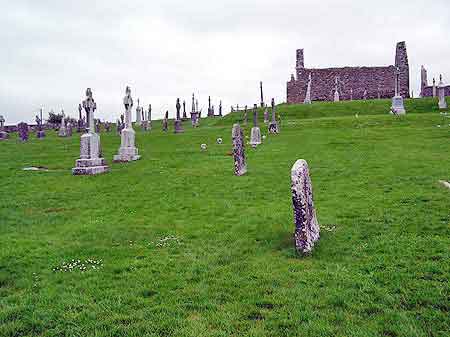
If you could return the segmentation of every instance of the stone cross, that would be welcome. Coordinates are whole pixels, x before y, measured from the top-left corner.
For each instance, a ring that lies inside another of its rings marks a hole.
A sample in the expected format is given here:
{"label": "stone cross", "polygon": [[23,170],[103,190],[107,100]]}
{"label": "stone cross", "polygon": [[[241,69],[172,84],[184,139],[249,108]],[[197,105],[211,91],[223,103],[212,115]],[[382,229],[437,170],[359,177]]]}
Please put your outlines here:
{"label": "stone cross", "polygon": [[239,124],[234,124],[232,131],[233,152],[234,162],[234,174],[237,176],[242,176],[247,172],[247,168],[245,154],[245,149],[244,134]]}
{"label": "stone cross", "polygon": [[123,103],[125,107],[125,128],[132,128],[132,121],[131,112],[133,105],[133,100],[131,96],[131,90],[129,86],[126,87],[125,96],[123,100]]}
{"label": "stone cross", "polygon": [[187,101],[183,100],[183,120],[187,119],[186,108],[186,102]]}
{"label": "stone cross", "polygon": [[150,103],[149,105],[148,112],[147,120],[151,122],[152,107]]}
{"label": "stone cross", "polygon": [[222,102],[220,99],[219,108],[219,116],[222,117]]}
{"label": "stone cross", "polygon": [[5,120],[3,116],[1,114],[0,117],[0,140],[7,140],[9,138],[9,134],[8,133],[4,131],[4,126]]}
{"label": "stone cross", "polygon": [[82,105],[86,113],[87,121],[88,124],[86,129],[88,133],[94,133],[94,112],[96,109],[96,103],[92,97],[92,93],[91,88],[87,88],[86,93],[86,98],[82,103]]}
{"label": "stone cross", "polygon": [[174,122],[174,133],[180,133],[184,132],[182,125],[182,122],[180,118],[180,108],[181,110],[180,100],[181,99],[177,98],[176,107],[177,112],[176,114],[176,118]]}
{"label": "stone cross", "polygon": [[179,120],[180,118],[180,108],[181,110],[180,100],[181,99],[177,98],[176,105],[176,119]]}
{"label": "stone cross", "polygon": [[316,242],[320,237],[320,227],[317,218],[313,200],[313,194],[308,165],[306,161],[302,159],[298,159],[294,164],[291,171],[291,189],[295,228],[294,236],[295,248],[300,255],[310,254]]}
{"label": "stone cross", "polygon": [[196,111],[195,106],[195,96],[193,92],[192,97],[192,111],[190,112],[194,112]]}
{"label": "stone cross", "polygon": [[0,130],[1,132],[4,128],[5,119],[4,119],[3,115],[0,115]]}

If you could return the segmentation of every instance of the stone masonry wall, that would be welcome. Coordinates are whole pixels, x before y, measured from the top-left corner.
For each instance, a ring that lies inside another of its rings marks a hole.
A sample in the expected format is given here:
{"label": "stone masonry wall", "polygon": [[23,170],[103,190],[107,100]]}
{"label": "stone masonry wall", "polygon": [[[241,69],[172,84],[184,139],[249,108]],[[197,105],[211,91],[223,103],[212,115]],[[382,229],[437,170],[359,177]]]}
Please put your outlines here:
{"label": "stone masonry wall", "polygon": [[332,101],[334,97],[334,93],[336,85],[336,77],[338,80],[338,89],[341,100],[360,99],[364,99],[364,92],[367,91],[366,99],[385,98],[393,98],[395,91],[395,80],[396,66],[399,70],[400,94],[404,97],[409,98],[409,66],[405,42],[399,42],[397,46],[395,60],[395,65],[380,67],[356,67],[328,68],[322,69],[304,68],[304,57],[302,49],[297,50],[296,79],[293,74],[290,81],[287,84],[287,103],[303,103],[305,98],[309,74],[312,76],[311,89],[311,100],[316,101]]}
{"label": "stone masonry wall", "polygon": [[[433,86],[427,86],[422,89],[422,97],[432,97],[433,95]],[[450,86],[445,86],[444,88],[445,96],[450,96]],[[438,97],[439,91],[439,89],[436,85],[436,97]]]}

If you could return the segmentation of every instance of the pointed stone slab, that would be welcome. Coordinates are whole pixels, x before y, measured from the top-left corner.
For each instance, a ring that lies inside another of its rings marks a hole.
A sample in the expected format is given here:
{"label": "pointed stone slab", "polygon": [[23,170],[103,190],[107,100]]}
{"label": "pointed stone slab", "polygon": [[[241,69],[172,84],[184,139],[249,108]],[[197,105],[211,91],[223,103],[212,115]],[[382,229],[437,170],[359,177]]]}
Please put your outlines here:
{"label": "pointed stone slab", "polygon": [[295,230],[294,234],[295,248],[298,253],[302,255],[309,254],[312,250],[316,241],[320,239],[320,229],[313,201],[313,197],[312,186],[310,178],[308,165],[306,161],[300,158],[293,166],[291,172],[291,187],[293,208],[294,216]]}
{"label": "pointed stone slab", "polygon": [[232,131],[233,150],[234,164],[234,171],[235,175],[240,176],[244,175],[247,171],[247,168],[245,154],[245,147],[244,134],[239,124],[234,124]]}

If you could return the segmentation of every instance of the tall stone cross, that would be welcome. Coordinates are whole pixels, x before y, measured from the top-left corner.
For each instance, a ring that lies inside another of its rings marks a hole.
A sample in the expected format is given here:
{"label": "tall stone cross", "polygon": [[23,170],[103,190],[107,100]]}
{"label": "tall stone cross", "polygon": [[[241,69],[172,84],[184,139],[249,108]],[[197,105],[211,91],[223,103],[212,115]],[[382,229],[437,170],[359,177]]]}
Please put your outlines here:
{"label": "tall stone cross", "polygon": [[219,116],[222,116],[222,102],[220,99],[219,108]]}
{"label": "tall stone cross", "polygon": [[149,105],[148,112],[147,120],[151,122],[152,107],[150,103]]}
{"label": "tall stone cross", "polygon": [[4,115],[0,115],[0,130],[3,130],[4,126],[5,120],[3,116]]}
{"label": "tall stone cross", "polygon": [[192,112],[195,112],[196,111],[195,106],[195,96],[193,92],[192,97]]}
{"label": "tall stone cross", "polygon": [[180,100],[181,99],[177,98],[176,105],[176,119],[179,120],[180,118],[180,111],[181,107]]}
{"label": "tall stone cross", "polygon": [[187,101],[183,100],[183,117],[181,118],[186,119],[187,119],[186,108],[186,102]]}
{"label": "tall stone cross", "polygon": [[264,103],[263,90],[263,83],[264,82],[260,81],[260,89],[261,103],[261,107],[264,107]]}
{"label": "tall stone cross", "polygon": [[125,94],[126,94],[123,100],[123,102],[125,109],[125,128],[132,128],[132,120],[131,113],[133,105],[133,100],[131,96],[131,90],[129,86],[127,86],[126,89]]}

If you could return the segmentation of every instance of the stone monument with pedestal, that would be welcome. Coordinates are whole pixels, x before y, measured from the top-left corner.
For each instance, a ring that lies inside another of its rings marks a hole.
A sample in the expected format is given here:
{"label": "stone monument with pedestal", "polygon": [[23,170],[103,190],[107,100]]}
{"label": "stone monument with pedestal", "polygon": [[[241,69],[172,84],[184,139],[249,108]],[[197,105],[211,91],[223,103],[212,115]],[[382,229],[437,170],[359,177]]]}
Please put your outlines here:
{"label": "stone monument with pedestal", "polygon": [[310,178],[308,165],[306,161],[299,158],[293,166],[291,172],[291,187],[293,208],[295,228],[294,236],[295,248],[300,255],[305,255],[311,252],[316,242],[320,237],[320,227],[317,218],[313,200],[312,184]]}
{"label": "stone monument with pedestal", "polygon": [[253,113],[253,126],[251,130],[251,134],[250,145],[254,148],[261,144],[261,134],[260,129],[258,126],[258,117],[257,104],[254,104]]}
{"label": "stone monument with pedestal", "polygon": [[195,99],[195,95],[193,93],[192,96],[192,105],[190,114],[191,116],[191,121],[192,127],[197,127],[198,125],[198,112],[196,109]]}
{"label": "stone monument with pedestal", "polygon": [[276,110],[274,98],[273,97],[271,102],[272,114],[272,119],[268,127],[268,132],[272,134],[278,134],[279,132],[279,128],[278,124],[276,120]]}
{"label": "stone monument with pedestal", "polygon": [[448,107],[445,96],[445,84],[444,86],[442,75],[440,75],[440,81],[438,85],[438,89],[439,105],[439,109],[447,109]]}
{"label": "stone monument with pedestal", "polygon": [[234,162],[234,174],[238,176],[242,176],[247,172],[247,168],[245,154],[245,145],[244,134],[239,124],[234,124],[232,131],[233,152]]}
{"label": "stone monument with pedestal", "polygon": [[1,114],[0,117],[0,140],[5,140],[9,138],[9,134],[8,133],[4,131],[4,126],[5,120],[3,116]]}
{"label": "stone monument with pedestal", "polygon": [[[132,114],[133,100],[131,96],[131,90],[128,85],[126,88],[126,94],[123,100],[123,102],[125,109],[125,128],[121,132],[121,145],[118,151],[118,154],[113,157],[114,162],[127,162],[134,161],[140,159],[140,155],[138,154],[138,150],[135,146],[135,132],[132,125]],[[140,111],[139,114],[140,117]]]}
{"label": "stone monument with pedestal", "polygon": [[186,102],[187,101],[183,100],[183,111],[182,120],[185,121],[189,118],[187,118],[186,106]]}
{"label": "stone monument with pedestal", "polygon": [[76,160],[76,166],[72,170],[72,175],[94,175],[107,172],[109,169],[104,158],[102,158],[100,140],[100,136],[93,131],[95,131],[94,120],[94,112],[97,106],[92,96],[92,92],[89,87],[86,91],[86,98],[83,102],[82,105],[86,113],[87,121],[87,125],[86,132],[80,137],[80,158]]}
{"label": "stone monument with pedestal", "polygon": [[399,93],[399,80],[400,72],[398,68],[396,69],[395,80],[395,95],[392,99],[392,104],[391,108],[390,113],[396,115],[401,115],[406,113],[404,106],[403,98]]}
{"label": "stone monument with pedestal", "polygon": [[176,107],[176,118],[174,121],[174,133],[183,133],[184,131],[182,125],[182,121],[180,118],[180,108],[181,110],[180,100],[181,99],[177,98]]}
{"label": "stone monument with pedestal", "polygon": [[40,115],[38,116],[37,114],[35,119],[37,124],[37,128],[36,137],[39,139],[45,138],[46,135],[42,125],[43,121],[43,110],[41,107],[40,111]]}

